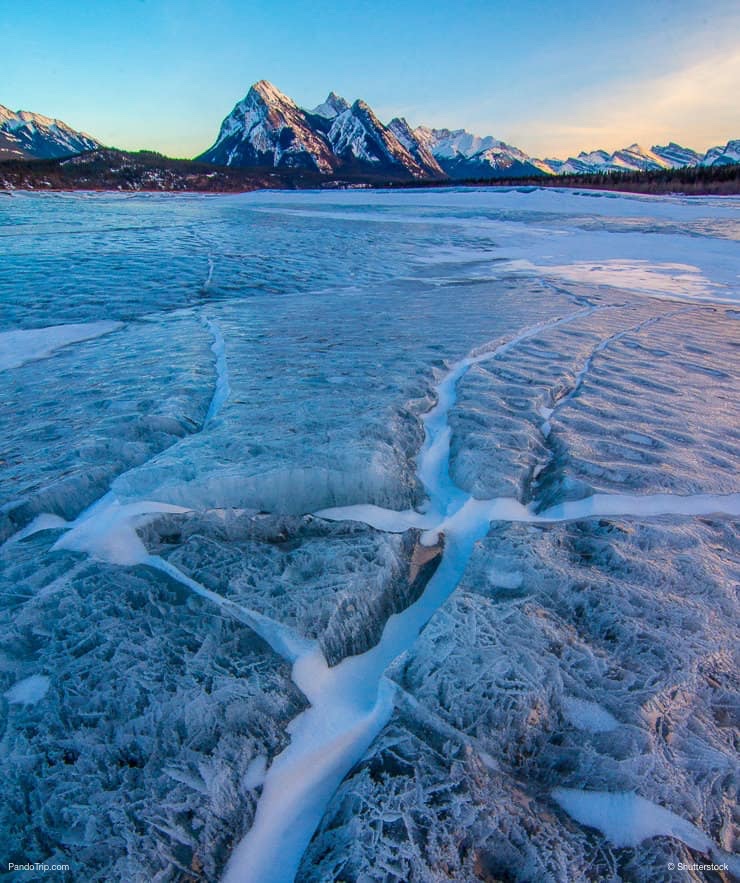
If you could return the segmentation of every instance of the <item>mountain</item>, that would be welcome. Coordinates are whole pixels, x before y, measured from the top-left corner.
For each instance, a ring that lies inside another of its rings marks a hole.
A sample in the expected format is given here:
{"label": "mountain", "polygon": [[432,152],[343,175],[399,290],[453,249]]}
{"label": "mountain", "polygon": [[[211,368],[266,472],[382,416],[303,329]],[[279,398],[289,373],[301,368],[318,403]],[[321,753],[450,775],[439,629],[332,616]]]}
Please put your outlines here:
{"label": "mountain", "polygon": [[239,167],[265,166],[314,169],[324,174],[339,172],[420,178],[440,176],[440,170],[433,158],[428,164],[423,158],[415,156],[399,139],[392,129],[383,125],[367,104],[359,99],[351,105],[344,99],[332,92],[325,101],[312,111],[305,110],[269,82],[262,80],[252,86],[244,99],[238,103],[223,122],[215,144],[196,159],[220,165]]}
{"label": "mountain", "polygon": [[[714,162],[737,163],[740,159],[740,142],[731,141],[724,147],[711,148],[705,155],[672,142],[664,146],[657,145],[646,149],[635,143],[625,148],[609,153],[603,150],[596,150],[589,153],[583,152],[566,160],[553,159],[531,160],[537,167],[548,174],[586,174],[606,172],[633,171],[651,171],[708,165]],[[737,145],[733,152],[732,145]]]}
{"label": "mountain", "polygon": [[667,146],[652,146],[652,152],[660,157],[667,163],[669,168],[680,168],[702,164],[703,155],[689,148],[686,148],[674,142],[670,142]]}
{"label": "mountain", "polygon": [[724,147],[719,146],[710,149],[703,158],[702,165],[715,166],[731,165],[740,163],[740,139],[728,141]]}
{"label": "mountain", "polygon": [[340,114],[350,108],[349,103],[343,98],[331,91],[324,102],[313,109],[312,114],[320,116],[329,119],[333,119]]}
{"label": "mountain", "polygon": [[392,129],[383,125],[365,101],[357,100],[348,108],[333,118],[327,137],[335,156],[344,167],[367,167],[374,170],[402,171],[415,178],[433,177],[439,174],[437,163],[432,160],[433,166],[427,166],[407,149]]}
{"label": "mountain", "polygon": [[327,175],[373,180],[401,180],[488,179],[636,171],[654,171],[701,165],[740,163],[740,141],[730,141],[726,146],[713,148],[704,155],[675,143],[646,149],[636,143],[612,153],[599,149],[564,159],[538,159],[490,135],[479,136],[462,129],[420,127],[413,129],[404,118],[395,118],[385,126],[364,100],[357,100],[351,104],[332,90],[323,102],[311,110],[304,109],[270,83],[264,80],[257,82],[224,120],[214,146],[195,159],[219,165],[241,168],[258,167],[307,169]]}
{"label": "mountain", "polygon": [[[442,177],[435,180],[423,179],[343,178],[325,175],[315,169],[248,167],[220,167],[207,163],[181,159],[171,159],[150,151],[128,152],[107,148],[102,148],[69,157],[53,159],[15,159],[0,162],[0,197],[16,190],[37,191],[62,190],[205,192],[241,192],[263,189],[289,189],[384,186],[446,185],[449,179]],[[717,163],[683,168],[628,172],[606,178],[601,174],[585,174],[573,177],[542,175],[509,179],[489,179],[493,182],[504,181],[507,185],[521,181],[527,185],[625,190],[640,193],[674,193],[728,195],[740,193],[740,164]]]}
{"label": "mountain", "polygon": [[533,175],[543,172],[524,152],[491,136],[479,137],[462,129],[453,130],[445,129],[432,129],[422,126],[414,130],[415,137],[435,158],[445,173],[454,179],[513,177]]}
{"label": "mountain", "polygon": [[[316,181],[331,179],[333,187],[340,183],[378,183],[399,181],[490,180],[544,176],[601,174],[610,172],[657,171],[700,166],[726,166],[740,163],[740,140],[731,140],[702,154],[673,142],[645,149],[636,143],[615,151],[595,150],[564,159],[531,157],[518,148],[489,135],[480,136],[461,129],[418,127],[414,129],[400,116],[384,125],[366,102],[356,99],[352,104],[333,91],[314,109],[305,109],[266,80],[255,83],[222,122],[216,142],[195,161],[228,168],[256,170],[260,176],[300,173],[305,181],[316,175]],[[57,119],[24,111],[13,112],[0,104],[0,160],[29,160],[62,158],[101,148],[99,141]],[[228,186],[237,186],[237,182],[229,180]]]}
{"label": "mountain", "polygon": [[430,151],[448,176],[456,179],[513,177],[536,175],[542,172],[524,152],[491,136],[478,136],[468,132],[464,129],[433,129],[422,126],[413,131],[418,141]]}
{"label": "mountain", "polygon": [[64,157],[100,147],[100,143],[89,135],[75,130],[62,121],[26,111],[14,112],[0,104],[0,159],[43,159]]}
{"label": "mountain", "polygon": [[400,142],[418,162],[440,177],[445,177],[445,173],[434,155],[426,143],[419,138],[418,134],[414,132],[404,118],[395,118],[390,122],[388,127]]}
{"label": "mountain", "polygon": [[196,159],[218,165],[239,167],[262,166],[315,169],[323,173],[332,173],[338,163],[322,134],[312,125],[309,114],[265,79],[252,86],[244,99],[238,102],[222,123],[217,140],[212,147]]}
{"label": "mountain", "polygon": [[581,153],[565,160],[533,158],[517,148],[489,136],[478,136],[464,130],[432,129],[422,126],[413,131],[417,141],[424,145],[451,178],[480,178],[521,177],[542,174],[549,175],[582,174],[629,171],[651,171],[717,164],[734,164],[740,162],[740,140],[731,141],[723,147],[716,147],[703,154],[672,142],[664,146],[657,145],[646,149],[635,143],[612,153],[602,150]]}
{"label": "mountain", "polygon": [[416,137],[423,143],[440,159],[457,159],[461,157],[470,158],[479,153],[488,149],[501,146],[501,142],[491,136],[478,136],[468,132],[464,129],[451,130],[446,128],[440,129],[432,129],[421,125],[415,131]]}

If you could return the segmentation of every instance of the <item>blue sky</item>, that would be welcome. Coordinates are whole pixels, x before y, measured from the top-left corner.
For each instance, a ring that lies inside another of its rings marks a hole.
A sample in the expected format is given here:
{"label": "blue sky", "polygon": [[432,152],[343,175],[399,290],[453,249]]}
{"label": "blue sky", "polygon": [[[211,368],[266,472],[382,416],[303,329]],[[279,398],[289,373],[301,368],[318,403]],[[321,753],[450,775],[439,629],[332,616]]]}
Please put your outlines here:
{"label": "blue sky", "polygon": [[0,0],[2,50],[1,105],[53,115],[117,147],[158,149],[171,155],[191,156],[207,148],[215,138],[221,120],[254,81],[265,77],[304,106],[313,107],[332,89],[350,99],[362,96],[385,121],[402,114],[413,124],[464,127],[479,134],[492,134],[539,156],[567,155],[579,149],[616,148],[637,141],[647,146],[673,139],[700,150],[740,135],[740,4],[731,0],[685,2],[681,0],[560,0],[556,2],[498,0],[335,2],[256,2],[232,0],[40,0],[30,3]]}

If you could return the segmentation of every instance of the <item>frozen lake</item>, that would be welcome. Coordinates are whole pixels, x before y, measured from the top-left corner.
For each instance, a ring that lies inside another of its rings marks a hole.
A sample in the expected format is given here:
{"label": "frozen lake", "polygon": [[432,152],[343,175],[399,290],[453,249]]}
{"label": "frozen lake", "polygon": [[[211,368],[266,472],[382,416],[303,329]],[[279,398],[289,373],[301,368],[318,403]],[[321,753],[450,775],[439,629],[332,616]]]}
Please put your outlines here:
{"label": "frozen lake", "polygon": [[583,192],[448,189],[429,191],[259,193],[237,196],[17,194],[0,200],[0,601],[0,760],[4,782],[0,835],[5,862],[68,863],[73,880],[357,881],[695,879],[667,863],[732,860],[737,779],[738,669],[740,238],[740,199],[649,197]]}

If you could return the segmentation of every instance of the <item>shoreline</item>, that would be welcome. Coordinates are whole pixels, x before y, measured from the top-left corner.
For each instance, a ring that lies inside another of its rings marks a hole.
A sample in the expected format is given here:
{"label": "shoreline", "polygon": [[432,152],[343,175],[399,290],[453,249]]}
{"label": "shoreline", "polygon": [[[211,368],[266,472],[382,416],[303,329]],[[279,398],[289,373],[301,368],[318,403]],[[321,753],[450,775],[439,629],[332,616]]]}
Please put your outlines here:
{"label": "shoreline", "polygon": [[395,178],[381,172],[360,174],[357,170],[329,177],[314,169],[259,166],[241,168],[211,165],[184,159],[173,159],[148,152],[131,153],[109,148],[57,159],[31,160],[0,160],[0,193],[24,192],[183,193],[233,194],[259,191],[412,190],[476,189],[491,188],[583,190],[651,195],[706,196],[740,196],[740,164],[713,166],[696,166],[648,171],[603,172],[590,174],[536,175],[488,178]]}
{"label": "shoreline", "polygon": [[489,182],[447,182],[438,185],[432,182],[402,184],[329,186],[319,187],[255,187],[236,190],[216,190],[145,188],[79,187],[0,187],[0,196],[12,197],[16,193],[28,194],[103,195],[124,195],[128,197],[136,195],[205,196],[217,197],[272,192],[278,193],[291,192],[321,193],[325,192],[366,191],[396,191],[400,190],[441,191],[463,189],[471,191],[497,189],[504,191],[525,191],[548,190],[577,192],[587,190],[592,192],[621,196],[700,198],[740,198],[740,188],[726,192],[716,192],[709,189],[691,192],[667,189],[660,191],[599,186],[594,184],[538,183],[504,183],[494,180]]}

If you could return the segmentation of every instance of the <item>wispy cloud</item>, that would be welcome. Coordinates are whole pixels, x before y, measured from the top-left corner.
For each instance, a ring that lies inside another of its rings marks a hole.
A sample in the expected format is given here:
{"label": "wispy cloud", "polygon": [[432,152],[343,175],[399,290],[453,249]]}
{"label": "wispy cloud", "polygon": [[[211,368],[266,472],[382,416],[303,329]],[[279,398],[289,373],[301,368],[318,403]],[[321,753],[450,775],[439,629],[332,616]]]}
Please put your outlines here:
{"label": "wispy cloud", "polygon": [[740,137],[740,114],[737,96],[740,92],[740,51],[718,52],[700,62],[690,64],[657,77],[604,84],[582,91],[569,106],[567,123],[562,120],[562,105],[553,114],[518,122],[513,121],[505,135],[531,153],[566,156],[580,149],[615,149],[636,141],[646,146],[674,139],[696,149],[704,149],[733,137]]}

